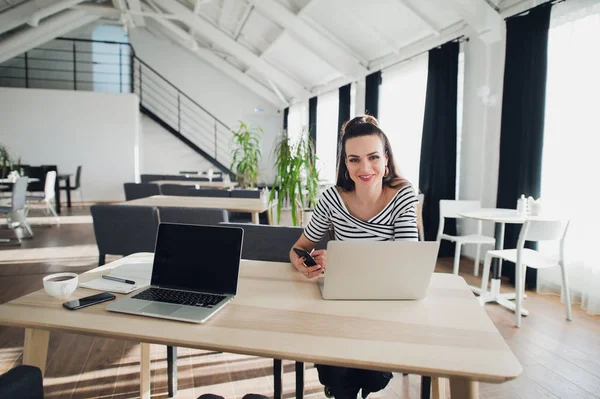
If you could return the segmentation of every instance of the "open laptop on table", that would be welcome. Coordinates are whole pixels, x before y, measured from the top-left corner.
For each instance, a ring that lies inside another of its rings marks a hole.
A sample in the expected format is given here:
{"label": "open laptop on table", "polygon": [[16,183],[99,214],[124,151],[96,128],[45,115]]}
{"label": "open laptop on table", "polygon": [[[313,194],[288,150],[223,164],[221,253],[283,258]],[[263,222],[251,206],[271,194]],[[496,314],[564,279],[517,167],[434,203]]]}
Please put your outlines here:
{"label": "open laptop on table", "polygon": [[161,223],[159,226],[150,286],[132,293],[126,297],[110,304],[105,308],[110,311],[199,323],[204,322],[221,309],[236,296],[243,237],[243,229],[230,227]]}
{"label": "open laptop on table", "polygon": [[318,280],[323,299],[370,300],[408,300],[421,299],[425,297],[436,262],[440,242],[380,241],[368,241],[350,240],[348,241],[329,241],[327,248],[327,267],[325,275]]}

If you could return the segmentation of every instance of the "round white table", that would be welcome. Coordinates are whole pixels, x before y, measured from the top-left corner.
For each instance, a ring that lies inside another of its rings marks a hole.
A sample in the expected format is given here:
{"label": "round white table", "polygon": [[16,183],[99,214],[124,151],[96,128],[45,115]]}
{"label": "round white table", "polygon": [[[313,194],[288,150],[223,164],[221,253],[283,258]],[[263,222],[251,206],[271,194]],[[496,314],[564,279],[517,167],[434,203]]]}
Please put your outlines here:
{"label": "round white table", "polygon": [[[560,218],[544,214],[538,216],[526,215],[520,214],[516,209],[484,208],[478,210],[458,213],[461,217],[472,219],[491,222],[495,222],[495,234],[496,240],[495,249],[499,250],[504,249],[504,240],[505,224],[522,224],[528,220],[549,221],[560,220]],[[491,278],[490,291],[482,293],[480,288],[476,287],[471,287],[474,292],[480,295],[480,302],[485,303],[494,302],[515,312],[515,304],[509,300],[515,300],[516,293],[500,293],[500,283],[501,279],[500,272],[501,260],[494,258],[491,267]],[[528,316],[528,311],[522,307],[521,315]]]}

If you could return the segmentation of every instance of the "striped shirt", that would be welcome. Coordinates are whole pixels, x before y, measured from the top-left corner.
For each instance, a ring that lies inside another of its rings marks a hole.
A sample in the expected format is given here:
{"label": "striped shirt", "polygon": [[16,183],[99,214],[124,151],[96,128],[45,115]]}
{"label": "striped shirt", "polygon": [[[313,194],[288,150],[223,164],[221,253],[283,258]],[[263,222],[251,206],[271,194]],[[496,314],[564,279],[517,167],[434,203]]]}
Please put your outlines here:
{"label": "striped shirt", "polygon": [[332,225],[334,230],[335,240],[352,240],[356,239],[378,241],[399,240],[418,241],[416,210],[416,204],[418,200],[411,185],[408,184],[397,192],[388,204],[376,215],[367,221],[363,221],[350,214],[335,186],[324,191],[319,199],[310,221],[304,230],[304,234],[311,242],[319,242]]}

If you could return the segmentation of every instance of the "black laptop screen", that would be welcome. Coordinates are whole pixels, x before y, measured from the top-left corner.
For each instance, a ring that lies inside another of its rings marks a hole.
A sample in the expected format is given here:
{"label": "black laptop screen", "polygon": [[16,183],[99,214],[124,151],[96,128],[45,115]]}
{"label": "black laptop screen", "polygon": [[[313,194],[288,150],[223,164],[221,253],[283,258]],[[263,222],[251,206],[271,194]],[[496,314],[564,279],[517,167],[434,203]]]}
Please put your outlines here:
{"label": "black laptop screen", "polygon": [[212,226],[160,223],[156,245],[151,284],[155,286],[213,293],[236,294],[243,236],[243,230],[239,228]]}

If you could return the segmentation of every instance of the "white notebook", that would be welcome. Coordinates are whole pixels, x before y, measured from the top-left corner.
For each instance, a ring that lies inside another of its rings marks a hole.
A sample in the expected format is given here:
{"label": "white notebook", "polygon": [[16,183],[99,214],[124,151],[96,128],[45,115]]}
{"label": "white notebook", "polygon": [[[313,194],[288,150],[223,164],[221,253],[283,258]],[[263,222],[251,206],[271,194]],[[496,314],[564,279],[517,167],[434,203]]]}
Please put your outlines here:
{"label": "white notebook", "polygon": [[101,291],[106,291],[126,294],[150,285],[152,269],[153,263],[132,263],[130,264],[126,264],[116,267],[105,273],[107,275],[124,279],[135,281],[135,284],[128,284],[106,279],[101,277],[85,282],[80,282],[78,286]]}

